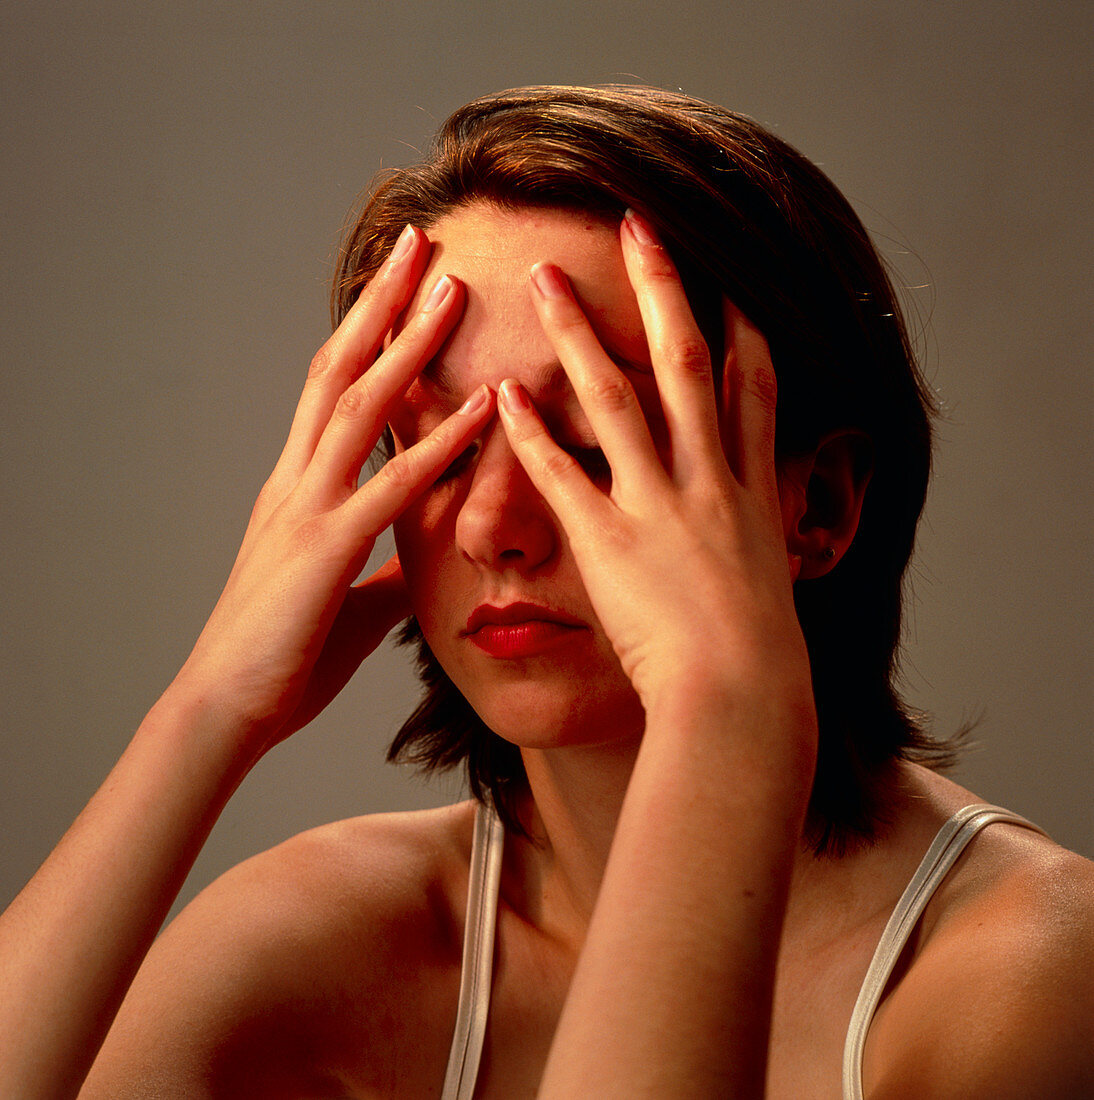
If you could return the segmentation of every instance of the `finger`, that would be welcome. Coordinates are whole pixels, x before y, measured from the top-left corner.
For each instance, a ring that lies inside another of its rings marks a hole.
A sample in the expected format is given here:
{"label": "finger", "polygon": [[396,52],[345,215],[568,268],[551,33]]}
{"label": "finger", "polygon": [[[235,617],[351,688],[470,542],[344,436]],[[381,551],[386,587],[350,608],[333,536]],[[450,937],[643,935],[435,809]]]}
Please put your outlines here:
{"label": "finger", "polygon": [[311,458],[341,394],[372,364],[386,334],[412,297],[425,268],[429,253],[428,242],[421,230],[408,225],[382,267],[364,289],[339,326],[313,358],[285,447],[274,474],[289,487],[302,474]]}
{"label": "finger", "polygon": [[464,299],[463,285],[445,274],[433,285],[420,308],[371,368],[340,395],[301,483],[322,495],[333,494],[332,503],[355,491],[362,464],[371,453],[394,408],[411,382],[437,352],[458,318]]}
{"label": "finger", "polygon": [[[665,477],[643,410],[631,383],[604,350],[574,295],[568,279],[556,265],[541,262],[532,268],[533,300],[542,326],[557,354],[595,436],[612,470],[614,491],[616,495],[639,483],[649,486],[651,479]],[[520,390],[511,390],[518,403]]]}
{"label": "finger", "polygon": [[535,410],[524,387],[511,378],[502,382],[498,392],[498,407],[503,427],[510,445],[536,489],[572,535],[571,525],[574,517],[584,515],[610,505],[608,499],[591,481],[576,459],[557,445]]}
{"label": "finger", "polygon": [[725,299],[723,309],[727,348],[725,360],[723,390],[723,416],[731,464],[738,479],[744,485],[761,485],[770,491],[777,492],[775,456],[777,381],[768,346],[764,337],[733,304]]}
{"label": "finger", "polygon": [[628,210],[621,226],[621,243],[627,271],[638,301],[672,446],[674,474],[690,477],[700,463],[709,469],[712,462],[721,470],[724,464],[709,349],[694,316],[674,263],[649,222],[633,210]]}
{"label": "finger", "polygon": [[[494,412],[494,395],[484,383],[467,400],[462,407],[446,419],[426,437],[392,457],[383,467],[335,511],[348,525],[347,537],[358,540],[363,548],[371,548],[372,540],[395,520],[416,498],[433,485],[444,471],[481,432]],[[356,564],[357,571],[365,564],[363,560]],[[367,549],[362,556],[367,559]]]}

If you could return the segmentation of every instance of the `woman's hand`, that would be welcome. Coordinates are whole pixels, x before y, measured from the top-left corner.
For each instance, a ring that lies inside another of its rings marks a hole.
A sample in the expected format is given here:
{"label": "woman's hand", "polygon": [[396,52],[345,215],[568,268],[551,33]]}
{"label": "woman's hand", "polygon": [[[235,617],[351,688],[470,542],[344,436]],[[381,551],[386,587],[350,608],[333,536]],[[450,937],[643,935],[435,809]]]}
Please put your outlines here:
{"label": "woman's hand", "polygon": [[313,362],[284,451],[256,503],[238,557],[219,602],[180,674],[142,723],[114,769],[31,881],[0,919],[0,1094],[7,1096],[75,1096],[131,981],[225,802],[261,753],[321,710],[406,609],[398,562],[390,562],[364,584],[354,585],[378,534],[466,447],[492,413],[492,397],[485,387],[431,433],[358,488],[359,473],[403,391],[438,349],[460,314],[463,291],[454,279],[439,278],[415,316],[377,357],[394,322],[410,301],[425,268],[429,244],[421,232],[408,226],[394,252]]}
{"label": "woman's hand", "polygon": [[388,260],[313,360],[284,451],[258,498],[228,582],[193,651],[168,694],[197,706],[223,728],[239,730],[259,753],[303,725],[324,708],[383,637],[410,610],[396,558],[363,583],[355,584],[377,537],[479,432],[492,411],[492,394],[484,387],[419,443],[395,457],[359,488],[360,471],[405,389],[436,352],[462,312],[463,288],[447,275],[437,281],[418,312],[380,354],[386,336],[414,293],[428,259],[429,245],[421,231],[408,226]]}
{"label": "woman's hand", "polygon": [[534,297],[542,321],[612,470],[611,489],[598,488],[553,440],[515,382],[503,381],[498,403],[511,446],[564,528],[593,606],[645,708],[646,722],[595,907],[541,1084],[541,1096],[762,1096],[779,936],[815,760],[816,732],[808,661],[790,590],[796,565],[788,555],[774,455],[775,378],[763,338],[730,306],[720,402],[709,355],[671,261],[646,224],[629,214],[621,235],[627,271],[641,310],[661,406],[645,415],[632,387],[601,347],[560,271],[542,264],[534,270]]}
{"label": "woman's hand", "polygon": [[774,455],[775,377],[764,339],[734,307],[726,305],[726,351],[721,396],[717,391],[709,353],[670,258],[643,220],[630,213],[621,230],[622,251],[642,316],[665,421],[666,442],[657,448],[633,387],[600,346],[561,270],[541,264],[533,272],[533,300],[612,470],[610,491],[596,487],[575,460],[556,445],[515,381],[503,382],[499,404],[512,447],[563,525],[595,611],[648,712],[664,692],[708,691],[737,703],[758,692],[786,693],[798,707],[811,697],[808,663],[792,600],[793,561],[788,565]]}

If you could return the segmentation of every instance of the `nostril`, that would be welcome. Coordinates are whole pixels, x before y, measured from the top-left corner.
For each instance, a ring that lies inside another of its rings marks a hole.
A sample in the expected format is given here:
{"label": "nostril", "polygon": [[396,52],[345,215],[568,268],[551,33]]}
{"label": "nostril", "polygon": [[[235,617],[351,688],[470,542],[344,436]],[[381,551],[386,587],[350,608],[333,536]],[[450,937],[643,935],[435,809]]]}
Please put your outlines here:
{"label": "nostril", "polygon": [[511,548],[502,551],[499,555],[501,559],[510,561],[522,558],[524,554],[522,550],[515,548]]}

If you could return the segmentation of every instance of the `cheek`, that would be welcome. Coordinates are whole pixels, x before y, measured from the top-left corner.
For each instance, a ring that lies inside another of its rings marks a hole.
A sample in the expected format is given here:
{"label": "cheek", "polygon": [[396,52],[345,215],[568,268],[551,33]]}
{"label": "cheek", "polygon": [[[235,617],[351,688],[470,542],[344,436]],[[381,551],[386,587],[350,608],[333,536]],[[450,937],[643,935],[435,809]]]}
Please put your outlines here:
{"label": "cheek", "polygon": [[450,493],[439,490],[427,493],[412,504],[393,524],[396,547],[416,615],[421,618],[424,610],[436,604],[438,597],[445,589],[450,558],[453,547],[452,529],[454,508]]}

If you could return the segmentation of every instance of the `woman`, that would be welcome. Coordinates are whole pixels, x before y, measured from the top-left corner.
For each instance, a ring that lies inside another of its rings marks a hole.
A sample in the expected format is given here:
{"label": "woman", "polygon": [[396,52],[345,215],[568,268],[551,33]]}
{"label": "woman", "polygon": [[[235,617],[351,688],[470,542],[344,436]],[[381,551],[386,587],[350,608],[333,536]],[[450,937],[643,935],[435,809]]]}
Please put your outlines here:
{"label": "woman", "polygon": [[[337,331],[314,359],[285,450],[259,498],[226,589],[191,655],[103,787],[5,917],[1,929],[4,1095],[60,1096],[86,1096],[420,1097],[613,1096],[840,1096],[902,1096],[1078,1096],[1091,1089],[1091,867],[1004,811],[960,813],[978,800],[925,767],[948,759],[901,704],[891,685],[902,581],[927,483],[930,411],[884,271],[855,215],[816,168],[751,122],[681,96],[637,89],[530,89],[487,98],[456,112],[428,163],[396,174],[374,194],[348,241],[335,291]],[[392,751],[434,767],[466,761],[475,802],[426,813],[357,819],[310,832],[238,867],[200,895],[149,952],[153,937],[219,810],[257,758],[319,713],[388,630],[410,615],[428,693]],[[377,534],[394,521],[399,558],[355,584]],[[358,488],[360,467],[385,432],[392,459]]]}

